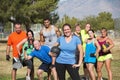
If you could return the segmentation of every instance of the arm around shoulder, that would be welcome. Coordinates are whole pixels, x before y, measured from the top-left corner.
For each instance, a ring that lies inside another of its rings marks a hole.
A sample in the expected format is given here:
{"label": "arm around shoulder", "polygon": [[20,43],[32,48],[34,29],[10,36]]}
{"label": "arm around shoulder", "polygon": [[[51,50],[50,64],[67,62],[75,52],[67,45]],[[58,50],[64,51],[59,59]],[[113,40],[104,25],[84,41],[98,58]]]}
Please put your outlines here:
{"label": "arm around shoulder", "polygon": [[61,36],[61,32],[60,31],[57,26],[56,28],[55,26],[55,32],[56,30],[57,37]]}
{"label": "arm around shoulder", "polygon": [[19,49],[21,45],[23,45],[27,40],[27,38],[23,39],[22,41],[18,43],[16,47],[17,47],[17,50],[20,56],[21,53],[20,52],[20,49]]}
{"label": "arm around shoulder", "polygon": [[43,33],[43,28],[40,32],[40,43],[43,44],[44,44],[45,41]]}

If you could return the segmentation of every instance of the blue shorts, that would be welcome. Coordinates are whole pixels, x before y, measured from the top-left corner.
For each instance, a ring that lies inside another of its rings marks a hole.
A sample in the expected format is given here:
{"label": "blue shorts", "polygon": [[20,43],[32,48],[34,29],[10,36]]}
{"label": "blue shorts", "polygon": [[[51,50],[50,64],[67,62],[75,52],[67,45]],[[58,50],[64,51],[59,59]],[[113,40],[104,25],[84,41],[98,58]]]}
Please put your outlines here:
{"label": "blue shorts", "polygon": [[50,70],[50,66],[51,64],[42,63],[39,67],[38,69],[41,69],[45,71],[45,72],[49,72]]}

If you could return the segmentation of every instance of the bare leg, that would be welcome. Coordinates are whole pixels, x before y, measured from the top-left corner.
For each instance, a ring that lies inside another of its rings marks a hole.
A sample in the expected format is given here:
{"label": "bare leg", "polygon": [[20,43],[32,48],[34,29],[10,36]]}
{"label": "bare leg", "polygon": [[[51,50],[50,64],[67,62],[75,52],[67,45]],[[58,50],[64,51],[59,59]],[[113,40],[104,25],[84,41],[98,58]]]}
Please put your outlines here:
{"label": "bare leg", "polygon": [[49,70],[48,73],[48,80],[51,80],[51,70]]}
{"label": "bare leg", "polygon": [[54,79],[54,80],[58,80],[57,75],[56,68],[55,67],[51,69]]}
{"label": "bare leg", "polygon": [[27,72],[27,76],[30,76],[30,73],[31,71],[28,67]]}
{"label": "bare leg", "polygon": [[30,76],[31,80],[34,80],[34,64],[30,73]]}
{"label": "bare leg", "polygon": [[102,72],[101,71],[103,66],[103,62],[98,61],[97,64],[97,69],[98,79],[96,80],[101,80],[102,76]]}
{"label": "bare leg", "polygon": [[89,78],[89,73],[87,72],[89,72],[87,68],[86,63],[83,63],[83,69],[85,78]]}
{"label": "bare leg", "polygon": [[85,64],[87,65],[87,69],[88,69],[91,80],[96,80],[94,70],[94,64],[90,63],[89,64]]}
{"label": "bare leg", "polygon": [[105,65],[108,73],[108,77],[109,79],[107,80],[112,80],[112,76],[111,65],[111,59],[108,59],[105,61]]}
{"label": "bare leg", "polygon": [[12,74],[11,72],[12,76],[12,80],[16,80],[16,75],[17,69],[12,69]]}
{"label": "bare leg", "polygon": [[39,69],[37,72],[38,80],[43,80],[42,74],[43,72],[43,70]]}

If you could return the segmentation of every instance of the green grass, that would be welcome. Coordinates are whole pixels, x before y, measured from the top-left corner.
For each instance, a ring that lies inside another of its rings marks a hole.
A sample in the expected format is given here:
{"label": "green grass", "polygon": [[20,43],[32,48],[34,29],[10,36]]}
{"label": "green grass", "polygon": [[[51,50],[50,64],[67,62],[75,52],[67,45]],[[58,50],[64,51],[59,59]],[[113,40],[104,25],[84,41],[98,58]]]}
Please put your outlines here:
{"label": "green grass", "polygon": [[[12,60],[10,61],[6,61],[5,58],[5,50],[6,48],[2,46],[4,45],[0,45],[0,80],[11,80],[11,74],[12,64]],[[112,53],[114,58],[111,65],[113,76],[113,80],[120,80],[120,68],[119,70],[120,66],[120,45],[119,47],[120,43],[117,43],[116,45],[115,43],[115,47],[112,49]],[[26,67],[23,68],[18,70],[17,73],[17,80],[25,80],[26,71]],[[33,80],[37,80],[36,72],[38,67],[39,66],[41,62],[37,59],[35,57],[34,61],[35,69],[35,79]],[[107,77],[108,79],[106,68],[105,70],[105,65],[102,70],[103,76],[103,80],[108,80]],[[82,74],[83,76],[83,71],[82,64],[79,70],[81,76]],[[47,78],[47,74],[45,72],[43,75],[44,80],[48,80],[45,78]],[[66,75],[67,73],[66,78],[66,80],[71,80],[67,72]],[[5,43],[4,46],[6,46]]]}

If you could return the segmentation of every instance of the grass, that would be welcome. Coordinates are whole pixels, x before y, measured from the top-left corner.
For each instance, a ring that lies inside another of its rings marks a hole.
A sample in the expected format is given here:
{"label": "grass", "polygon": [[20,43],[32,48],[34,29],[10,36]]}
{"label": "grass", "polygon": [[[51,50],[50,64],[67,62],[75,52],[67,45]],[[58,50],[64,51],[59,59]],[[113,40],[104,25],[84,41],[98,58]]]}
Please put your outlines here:
{"label": "grass", "polygon": [[[11,80],[11,74],[12,64],[12,60],[8,61],[5,60],[5,54],[6,44],[4,44],[0,43],[0,80]],[[115,46],[112,50],[112,53],[114,58],[111,65],[112,70],[113,74],[113,80],[120,80],[120,68],[119,70],[120,66],[120,42],[119,42],[120,40],[114,40]],[[23,68],[18,70],[17,73],[17,80],[25,80],[26,68],[27,67],[23,67]],[[35,69],[35,79],[33,80],[37,80],[36,72],[38,67],[39,66],[41,62],[37,59],[35,57],[34,61]],[[103,74],[103,80],[109,80],[106,78],[108,78],[106,69],[105,68],[104,66],[102,70]],[[83,70],[82,65],[79,70],[81,76],[82,74],[83,76]],[[48,80],[46,79],[47,75],[45,72],[43,75],[44,80]],[[67,72],[66,80],[71,80]]]}

